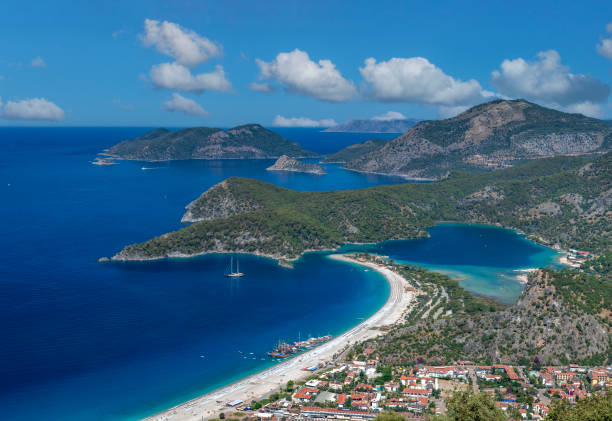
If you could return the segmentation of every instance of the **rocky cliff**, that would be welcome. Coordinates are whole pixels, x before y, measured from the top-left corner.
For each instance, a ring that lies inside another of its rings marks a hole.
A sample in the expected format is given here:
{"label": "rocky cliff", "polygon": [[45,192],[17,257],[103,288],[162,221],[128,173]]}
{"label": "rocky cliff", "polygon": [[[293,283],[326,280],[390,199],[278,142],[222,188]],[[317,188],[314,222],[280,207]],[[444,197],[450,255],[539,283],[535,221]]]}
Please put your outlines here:
{"label": "rocky cliff", "polygon": [[487,170],[505,168],[526,160],[552,156],[586,154],[609,150],[612,145],[612,129],[605,122],[578,114],[569,114],[545,108],[523,100],[499,100],[476,106],[451,119],[422,122],[401,136],[374,150],[347,163],[346,168],[360,171],[393,174],[417,178],[443,178],[453,170]]}

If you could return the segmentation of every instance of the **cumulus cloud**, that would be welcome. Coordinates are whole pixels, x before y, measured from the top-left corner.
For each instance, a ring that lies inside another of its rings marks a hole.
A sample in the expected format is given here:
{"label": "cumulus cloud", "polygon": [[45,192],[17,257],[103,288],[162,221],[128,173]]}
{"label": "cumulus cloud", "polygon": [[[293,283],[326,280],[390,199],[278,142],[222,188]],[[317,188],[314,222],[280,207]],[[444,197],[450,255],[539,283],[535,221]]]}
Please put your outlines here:
{"label": "cumulus cloud", "polygon": [[0,115],[1,118],[11,120],[37,120],[58,121],[64,119],[64,111],[52,102],[49,101],[43,98],[34,98],[17,101],[7,101]]}
{"label": "cumulus cloud", "polygon": [[607,101],[610,91],[609,85],[588,75],[570,73],[569,67],[563,65],[559,53],[553,50],[538,52],[536,61],[528,61],[521,58],[503,61],[500,70],[492,71],[492,83],[502,94],[510,97],[531,99],[549,106],[569,111],[573,109],[581,109],[591,115],[599,115],[602,111],[599,105]]}
{"label": "cumulus cloud", "polygon": [[[602,39],[600,43],[596,47],[598,54],[609,59],[612,59],[612,36],[607,38]],[[612,34],[612,21],[606,25],[606,32]]]}
{"label": "cumulus cloud", "polygon": [[276,90],[274,86],[273,86],[268,83],[258,83],[252,82],[249,86],[250,89],[257,92],[268,93],[274,92]]}
{"label": "cumulus cloud", "polygon": [[280,115],[276,115],[273,121],[273,126],[280,127],[330,127],[338,125],[333,119],[327,119],[315,120],[305,117],[292,117],[288,118]]}
{"label": "cumulus cloud", "polygon": [[164,109],[171,112],[179,111],[192,116],[203,116],[208,115],[208,112],[200,105],[193,100],[188,98],[186,98],[177,93],[174,93],[171,100],[164,102]]}
{"label": "cumulus cloud", "polygon": [[149,19],[145,19],[145,32],[141,37],[143,44],[148,47],[155,46],[158,51],[173,58],[180,64],[191,67],[201,63],[213,57],[221,56],[221,47],[216,43],[202,36],[191,30],[182,27],[177,24],[165,21],[161,22]]}
{"label": "cumulus cloud", "polygon": [[571,104],[563,108],[565,111],[573,113],[579,113],[588,116],[598,118],[602,118],[605,116],[605,112],[603,106],[599,104],[595,104],[588,101],[579,103]]}
{"label": "cumulus cloud", "polygon": [[371,119],[375,120],[382,121],[401,120],[406,119],[408,118],[400,112],[392,111],[388,111],[387,113],[377,116],[376,116]]}
{"label": "cumulus cloud", "polygon": [[260,69],[260,79],[277,81],[288,91],[325,101],[334,102],[346,102],[355,96],[356,90],[353,82],[345,79],[330,60],[320,60],[316,62],[312,61],[307,53],[296,48],[293,52],[279,53],[273,61],[267,62],[260,59],[255,60]]}
{"label": "cumulus cloud", "polygon": [[31,60],[30,66],[33,67],[37,67],[42,68],[46,67],[46,62],[39,56]]}
{"label": "cumulus cloud", "polygon": [[178,63],[162,63],[151,68],[150,75],[151,80],[156,87],[162,89],[166,89],[179,90],[188,92],[201,93],[207,90],[212,90],[224,92],[230,89],[231,84],[227,79],[223,67],[219,65],[216,66],[214,71],[208,73],[204,73],[193,75],[187,67]]}
{"label": "cumulus cloud", "polygon": [[439,68],[424,58],[420,57],[411,58],[392,58],[387,61],[378,62],[373,58],[366,59],[363,67],[359,68],[362,76],[368,84],[367,96],[373,99],[384,102],[404,102],[435,105],[445,105],[450,106],[480,103],[486,94],[479,83],[475,80],[461,81],[446,74]]}
{"label": "cumulus cloud", "polygon": [[601,41],[601,43],[597,45],[597,52],[604,57],[611,59],[612,59],[612,38],[606,38]]}

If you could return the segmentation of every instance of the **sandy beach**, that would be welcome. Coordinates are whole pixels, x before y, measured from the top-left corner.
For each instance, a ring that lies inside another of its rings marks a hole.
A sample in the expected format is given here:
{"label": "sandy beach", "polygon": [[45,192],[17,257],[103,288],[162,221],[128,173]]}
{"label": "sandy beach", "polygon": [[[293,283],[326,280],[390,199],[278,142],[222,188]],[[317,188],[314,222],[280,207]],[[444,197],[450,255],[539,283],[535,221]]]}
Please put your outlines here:
{"label": "sandy beach", "polygon": [[272,367],[227,386],[184,403],[145,419],[148,420],[198,420],[215,417],[221,412],[231,410],[225,403],[237,400],[248,402],[258,399],[283,386],[290,380],[297,381],[313,374],[303,369],[326,362],[332,361],[333,357],[347,346],[377,336],[381,333],[380,327],[398,322],[414,299],[413,293],[406,290],[407,283],[405,279],[387,268],[370,262],[360,262],[342,255],[331,255],[330,258],[360,265],[365,266],[382,274],[390,285],[390,295],[383,307],[372,316],[353,328],[322,345]]}

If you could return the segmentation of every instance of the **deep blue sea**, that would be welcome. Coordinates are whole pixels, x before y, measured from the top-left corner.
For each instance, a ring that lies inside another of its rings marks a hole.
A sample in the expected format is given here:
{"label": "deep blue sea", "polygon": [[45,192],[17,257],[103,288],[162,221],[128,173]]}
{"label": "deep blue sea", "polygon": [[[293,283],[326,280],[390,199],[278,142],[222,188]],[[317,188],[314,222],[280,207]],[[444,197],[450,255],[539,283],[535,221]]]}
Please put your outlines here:
{"label": "deep blue sea", "polygon": [[[0,408],[13,419],[87,420],[134,419],[159,411],[273,364],[264,354],[279,340],[340,333],[376,311],[387,300],[388,286],[376,273],[327,259],[324,253],[310,253],[297,262],[294,269],[280,268],[272,260],[239,255],[244,278],[232,281],[224,276],[229,256],[213,255],[194,259],[122,264],[98,264],[97,258],[114,254],[124,246],[179,228],[184,206],[214,184],[230,176],[251,177],[299,190],[349,189],[404,182],[399,178],[359,174],[328,164],[326,176],[265,171],[271,160],[180,161],[165,163],[122,162],[109,168],[90,165],[97,152],[121,140],[145,134],[149,128],[0,128],[0,189],[2,200],[0,212]],[[475,292],[510,301],[520,294],[521,286],[513,277],[515,269],[552,263],[556,253],[525,240],[513,232],[496,228],[450,224],[432,227],[430,239],[390,242],[365,247],[372,251],[404,261],[418,263],[466,278],[460,282]],[[373,137],[367,134],[322,133],[311,129],[277,129],[282,134],[321,154]]]}

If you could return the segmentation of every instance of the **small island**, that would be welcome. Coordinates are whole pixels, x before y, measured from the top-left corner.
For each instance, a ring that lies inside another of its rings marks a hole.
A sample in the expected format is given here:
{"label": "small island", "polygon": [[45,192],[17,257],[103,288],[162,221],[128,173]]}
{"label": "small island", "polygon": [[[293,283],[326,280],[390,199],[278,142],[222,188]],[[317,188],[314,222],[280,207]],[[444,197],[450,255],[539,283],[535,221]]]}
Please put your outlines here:
{"label": "small island", "polygon": [[281,155],[273,165],[267,168],[268,171],[286,171],[299,172],[318,175],[325,175],[326,173],[325,169],[319,165],[310,163],[306,163],[293,158],[291,158],[286,155]]}

